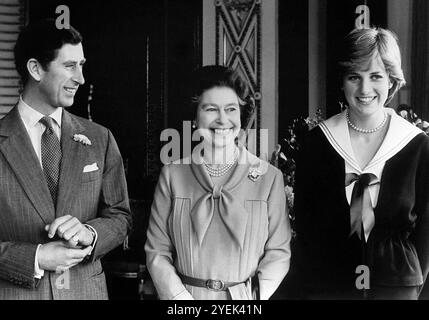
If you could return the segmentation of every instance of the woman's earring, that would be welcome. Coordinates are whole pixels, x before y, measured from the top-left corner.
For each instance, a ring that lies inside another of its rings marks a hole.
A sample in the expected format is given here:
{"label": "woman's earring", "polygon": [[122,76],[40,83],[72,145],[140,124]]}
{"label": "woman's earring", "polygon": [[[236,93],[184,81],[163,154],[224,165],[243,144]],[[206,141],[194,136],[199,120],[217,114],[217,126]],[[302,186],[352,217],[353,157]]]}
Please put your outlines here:
{"label": "woman's earring", "polygon": [[342,101],[337,102],[339,103],[340,108],[340,112],[343,112],[346,108],[347,110],[347,105]]}
{"label": "woman's earring", "polygon": [[196,129],[196,124],[194,120],[192,123],[192,128],[195,129]]}

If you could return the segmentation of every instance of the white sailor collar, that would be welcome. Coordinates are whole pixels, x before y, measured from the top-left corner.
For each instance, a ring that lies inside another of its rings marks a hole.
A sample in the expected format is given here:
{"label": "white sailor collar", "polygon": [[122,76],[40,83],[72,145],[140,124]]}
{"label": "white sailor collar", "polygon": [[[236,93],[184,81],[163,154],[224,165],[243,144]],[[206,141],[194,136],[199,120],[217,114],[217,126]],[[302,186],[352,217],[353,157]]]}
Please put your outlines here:
{"label": "white sailor collar", "polygon": [[407,145],[414,137],[423,132],[398,115],[392,108],[385,108],[385,112],[391,116],[389,127],[381,146],[373,158],[366,167],[362,170],[355,159],[350,139],[349,130],[346,118],[346,110],[320,123],[319,126],[329,142],[336,151],[346,162],[350,166],[358,172],[367,172],[384,163],[395,155]]}

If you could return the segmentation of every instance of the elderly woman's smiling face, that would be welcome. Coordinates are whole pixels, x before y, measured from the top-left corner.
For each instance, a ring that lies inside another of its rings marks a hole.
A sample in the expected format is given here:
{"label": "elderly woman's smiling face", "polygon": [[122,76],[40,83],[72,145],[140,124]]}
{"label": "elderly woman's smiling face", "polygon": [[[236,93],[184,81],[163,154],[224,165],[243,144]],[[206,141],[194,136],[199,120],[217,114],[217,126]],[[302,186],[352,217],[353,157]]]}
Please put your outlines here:
{"label": "elderly woman's smiling face", "polygon": [[392,83],[386,70],[383,62],[378,54],[375,54],[367,64],[349,72],[343,77],[343,86],[344,94],[349,106],[352,110],[354,114],[359,115],[366,116],[374,114],[382,109],[386,102]]}
{"label": "elderly woman's smiling face", "polygon": [[241,127],[239,98],[234,90],[228,87],[214,87],[207,90],[201,95],[197,111],[197,116],[196,121],[198,129],[205,129],[203,135],[208,141],[212,141],[215,147],[220,147],[231,146],[235,144],[235,139],[238,135]]}

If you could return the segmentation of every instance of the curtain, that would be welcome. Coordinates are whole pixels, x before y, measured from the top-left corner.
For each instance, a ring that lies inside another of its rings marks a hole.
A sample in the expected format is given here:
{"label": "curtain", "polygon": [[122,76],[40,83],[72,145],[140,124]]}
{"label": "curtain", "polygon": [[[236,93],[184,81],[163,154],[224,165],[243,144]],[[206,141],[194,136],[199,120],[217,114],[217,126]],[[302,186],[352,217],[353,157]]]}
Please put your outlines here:
{"label": "curtain", "polygon": [[16,41],[21,27],[23,26],[25,18],[25,0],[0,0],[0,119],[17,103],[21,86],[19,76],[15,69],[13,50]]}
{"label": "curtain", "polygon": [[429,122],[429,1],[425,0],[413,0],[412,51],[412,65],[411,100],[413,109],[419,117]]}

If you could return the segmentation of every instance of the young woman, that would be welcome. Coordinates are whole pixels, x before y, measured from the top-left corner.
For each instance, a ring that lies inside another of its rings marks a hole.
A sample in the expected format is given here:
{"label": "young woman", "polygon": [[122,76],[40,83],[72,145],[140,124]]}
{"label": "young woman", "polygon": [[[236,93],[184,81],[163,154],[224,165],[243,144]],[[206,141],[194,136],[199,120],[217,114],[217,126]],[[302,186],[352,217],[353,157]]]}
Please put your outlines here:
{"label": "young woman", "polygon": [[347,109],[325,121],[312,131],[303,147],[300,159],[297,164],[295,204],[297,233],[296,268],[300,271],[302,287],[306,298],[326,299],[357,299],[361,298],[378,299],[417,299],[428,272],[429,263],[429,138],[421,131],[397,115],[387,105],[394,95],[405,83],[401,65],[400,51],[395,36],[388,30],[371,28],[352,31],[346,38],[340,56],[340,85]]}

